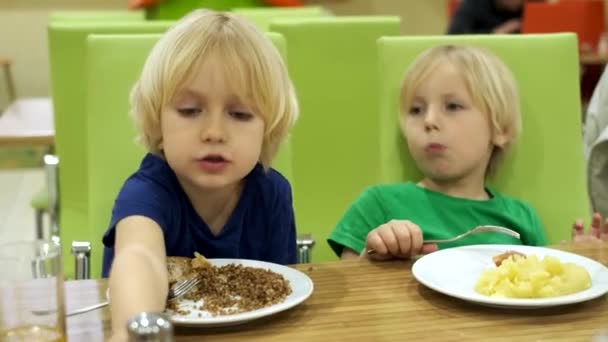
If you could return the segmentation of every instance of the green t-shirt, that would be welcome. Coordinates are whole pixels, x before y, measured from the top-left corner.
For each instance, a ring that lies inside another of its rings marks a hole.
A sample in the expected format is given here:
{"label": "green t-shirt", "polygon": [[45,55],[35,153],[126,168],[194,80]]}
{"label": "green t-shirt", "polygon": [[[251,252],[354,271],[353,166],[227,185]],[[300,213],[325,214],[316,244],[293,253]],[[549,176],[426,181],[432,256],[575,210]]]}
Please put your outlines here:
{"label": "green t-shirt", "polygon": [[340,256],[343,248],[347,247],[359,253],[364,249],[367,234],[373,229],[392,220],[408,220],[418,225],[422,229],[424,239],[447,239],[458,235],[480,225],[495,225],[510,228],[520,233],[521,240],[499,233],[483,233],[470,235],[454,242],[439,245],[440,249],[464,245],[485,244],[519,244],[541,246],[547,244],[542,224],[534,209],[530,205],[488,189],[491,198],[487,200],[473,200],[453,197],[418,186],[413,182],[397,184],[379,185],[367,189],[346,212],[328,238],[328,242],[336,254]]}

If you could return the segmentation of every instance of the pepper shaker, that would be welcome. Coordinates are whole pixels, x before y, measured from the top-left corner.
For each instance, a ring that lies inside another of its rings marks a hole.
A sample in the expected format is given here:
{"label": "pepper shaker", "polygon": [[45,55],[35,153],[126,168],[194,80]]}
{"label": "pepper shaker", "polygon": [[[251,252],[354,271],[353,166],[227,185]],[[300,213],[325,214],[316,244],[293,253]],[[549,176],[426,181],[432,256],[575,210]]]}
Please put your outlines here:
{"label": "pepper shaker", "polygon": [[127,329],[129,337],[129,342],[174,342],[173,328],[172,324],[165,315],[157,313],[151,313],[143,312],[130,319],[127,324]]}

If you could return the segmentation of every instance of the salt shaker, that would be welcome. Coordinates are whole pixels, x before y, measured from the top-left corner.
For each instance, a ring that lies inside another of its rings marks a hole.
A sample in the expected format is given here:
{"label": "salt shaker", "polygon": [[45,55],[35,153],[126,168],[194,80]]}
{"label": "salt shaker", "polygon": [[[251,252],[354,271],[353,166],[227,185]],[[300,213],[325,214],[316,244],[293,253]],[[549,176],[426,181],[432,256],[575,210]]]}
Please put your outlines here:
{"label": "salt shaker", "polygon": [[165,315],[157,313],[151,313],[143,312],[130,319],[127,324],[127,329],[129,337],[129,342],[174,342],[173,328],[172,324]]}

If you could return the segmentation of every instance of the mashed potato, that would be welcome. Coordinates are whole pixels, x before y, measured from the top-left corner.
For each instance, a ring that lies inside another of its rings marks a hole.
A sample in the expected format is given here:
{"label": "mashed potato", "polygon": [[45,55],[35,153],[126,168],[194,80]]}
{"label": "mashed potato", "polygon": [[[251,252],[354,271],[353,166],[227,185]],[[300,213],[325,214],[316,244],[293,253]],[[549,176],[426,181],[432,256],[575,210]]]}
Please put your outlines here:
{"label": "mashed potato", "polygon": [[573,263],[561,263],[556,257],[546,256],[541,261],[534,255],[527,256],[511,255],[496,268],[484,270],[477,282],[475,289],[478,293],[493,297],[512,298],[541,298],[561,296],[584,290],[591,286],[590,276],[586,269]]}

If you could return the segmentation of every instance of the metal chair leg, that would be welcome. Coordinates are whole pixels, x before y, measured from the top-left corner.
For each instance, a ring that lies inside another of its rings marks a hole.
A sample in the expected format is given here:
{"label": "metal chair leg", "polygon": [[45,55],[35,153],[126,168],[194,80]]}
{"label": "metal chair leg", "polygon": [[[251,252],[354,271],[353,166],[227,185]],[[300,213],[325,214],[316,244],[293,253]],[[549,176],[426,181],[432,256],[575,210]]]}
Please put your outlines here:
{"label": "metal chair leg", "polygon": [[44,226],[43,221],[44,211],[40,209],[36,209],[35,212],[36,232],[36,238],[40,240],[44,239]]}
{"label": "metal chair leg", "polygon": [[49,154],[44,156],[44,162],[49,200],[49,211],[48,209],[50,220],[50,236],[53,238],[58,238],[59,234],[58,217],[60,208],[59,201],[59,193],[58,174],[59,160],[57,156]]}
{"label": "metal chair leg", "polygon": [[73,241],[71,251],[75,258],[75,279],[77,280],[90,279],[90,263],[91,243],[87,242]]}
{"label": "metal chair leg", "polygon": [[297,262],[302,264],[303,263],[310,263],[312,260],[312,250],[315,244],[315,241],[311,234],[302,234],[297,237],[297,246],[298,250],[297,253]]}

